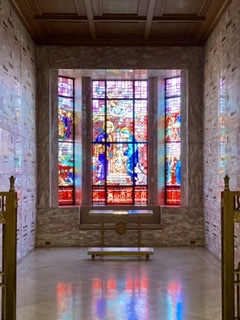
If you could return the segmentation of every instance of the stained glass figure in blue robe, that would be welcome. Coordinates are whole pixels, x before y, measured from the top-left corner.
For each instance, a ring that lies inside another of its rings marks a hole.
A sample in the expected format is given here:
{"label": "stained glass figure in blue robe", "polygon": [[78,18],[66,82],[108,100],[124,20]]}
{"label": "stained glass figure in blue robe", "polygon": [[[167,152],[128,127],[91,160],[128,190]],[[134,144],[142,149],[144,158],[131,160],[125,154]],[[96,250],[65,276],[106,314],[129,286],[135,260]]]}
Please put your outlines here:
{"label": "stained glass figure in blue robe", "polygon": [[111,133],[112,133],[114,129],[114,125],[111,121],[107,121],[106,123],[106,127],[105,129],[105,124],[103,124],[101,131],[97,136],[95,140],[96,145],[95,146],[95,153],[97,157],[97,175],[98,181],[95,183],[98,185],[102,185],[106,179],[107,174],[108,170],[108,160],[111,155],[110,156],[111,141],[112,141],[111,137]]}
{"label": "stained glass figure in blue robe", "polygon": [[138,150],[137,141],[134,137],[129,128],[125,127],[120,130],[120,134],[123,139],[129,143],[127,143],[127,147],[124,151],[124,155],[127,157],[126,166],[126,171],[128,175],[129,175],[132,182],[136,182],[138,177],[137,178],[137,173],[135,172],[135,168],[136,168],[139,162],[139,157]]}

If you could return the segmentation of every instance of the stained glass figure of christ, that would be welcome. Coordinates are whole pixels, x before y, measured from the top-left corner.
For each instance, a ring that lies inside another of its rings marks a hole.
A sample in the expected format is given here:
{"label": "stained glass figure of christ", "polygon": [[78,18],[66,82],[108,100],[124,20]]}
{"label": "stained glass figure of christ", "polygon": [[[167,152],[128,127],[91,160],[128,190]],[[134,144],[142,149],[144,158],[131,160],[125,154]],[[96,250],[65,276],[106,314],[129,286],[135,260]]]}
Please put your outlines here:
{"label": "stained glass figure of christ", "polygon": [[93,122],[92,139],[92,196],[93,204],[146,204],[148,196],[147,177],[147,104],[147,81],[105,81],[93,80],[92,111]]}

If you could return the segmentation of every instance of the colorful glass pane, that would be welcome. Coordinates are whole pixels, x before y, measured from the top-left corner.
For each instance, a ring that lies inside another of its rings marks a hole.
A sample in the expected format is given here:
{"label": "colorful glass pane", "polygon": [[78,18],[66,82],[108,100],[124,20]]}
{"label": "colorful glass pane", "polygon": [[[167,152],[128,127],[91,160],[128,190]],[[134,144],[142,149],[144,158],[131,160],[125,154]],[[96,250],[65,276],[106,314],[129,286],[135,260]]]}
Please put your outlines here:
{"label": "colorful glass pane", "polygon": [[70,143],[59,142],[59,153],[58,158],[59,178],[59,186],[62,186],[73,185],[73,171],[74,167],[73,150],[73,145],[74,144]]}
{"label": "colorful glass pane", "polygon": [[134,88],[135,92],[135,99],[147,99],[147,87],[148,89],[147,85],[147,81],[135,81],[135,83],[133,84],[135,84]]}
{"label": "colorful glass pane", "polygon": [[[95,142],[93,146],[92,163],[92,176],[93,182],[92,180],[93,185],[104,185],[105,183],[107,173],[108,169],[108,162],[107,155],[105,152],[105,144],[100,141],[96,140],[96,144]],[[99,137],[96,139],[100,139],[100,135]]]}
{"label": "colorful glass pane", "polygon": [[107,204],[132,204],[133,202],[134,197],[133,196],[133,188],[129,187],[108,187],[106,188],[107,196]]}
{"label": "colorful glass pane", "polygon": [[59,186],[59,204],[64,205],[72,205],[73,203],[73,197],[74,199],[73,192],[73,187],[67,186],[68,187]]}
{"label": "colorful glass pane", "polygon": [[166,93],[166,98],[172,97],[175,96],[180,96],[181,94],[181,77],[178,77],[174,78],[166,79],[166,89],[165,87]]}
{"label": "colorful glass pane", "polygon": [[93,187],[92,196],[92,200],[93,204],[99,205],[104,204],[105,204],[105,187],[99,186],[95,186]]}
{"label": "colorful glass pane", "polygon": [[[106,81],[107,95],[110,99],[99,100],[93,99],[93,106],[92,110],[93,116],[92,164],[93,202],[96,203],[135,203],[134,188],[135,185],[147,185],[147,100],[134,100],[133,95],[134,81]],[[97,185],[105,187],[105,197],[96,194],[98,189],[94,189]],[[131,197],[127,196],[128,192],[124,191],[124,196],[119,193],[127,188],[131,186]],[[142,93],[146,91],[147,82],[144,81]],[[107,106],[107,110],[98,107],[100,103]],[[140,87],[141,81],[137,81]],[[132,95],[132,99],[128,98]]]}
{"label": "colorful glass pane", "polygon": [[134,194],[135,192],[135,204],[140,205],[145,205],[147,204],[148,194],[147,187],[135,187]]}
{"label": "colorful glass pane", "polygon": [[166,141],[180,141],[181,125],[181,121],[180,102],[180,98],[174,98],[172,99],[167,99],[166,102]]}
{"label": "colorful glass pane", "polygon": [[59,97],[58,120],[59,140],[73,140],[73,99],[69,98],[67,98]]}
{"label": "colorful glass pane", "polygon": [[133,81],[107,81],[107,99],[133,99]]}
{"label": "colorful glass pane", "polygon": [[61,77],[59,77],[58,80],[58,95],[61,96],[69,97],[73,97],[74,85],[74,80],[69,78]]}
{"label": "colorful glass pane", "polygon": [[180,149],[180,144],[178,143],[167,143],[166,146],[166,185],[180,185],[181,183],[181,168]]}
{"label": "colorful glass pane", "polygon": [[146,142],[148,133],[147,126],[148,117],[147,114],[147,101],[145,100],[137,100],[135,104],[135,115],[136,113],[135,120],[135,138],[136,138],[138,142]]}
{"label": "colorful glass pane", "polygon": [[166,190],[166,204],[169,205],[180,205],[181,199],[181,194],[180,187],[168,187],[167,185]]}
{"label": "colorful glass pane", "polygon": [[166,79],[166,107],[165,111],[166,131],[166,156],[165,160],[166,172],[166,204],[179,205],[181,197],[180,189],[181,181],[181,153],[180,149],[181,129],[181,96],[180,98],[181,90],[181,77]]}
{"label": "colorful glass pane", "polygon": [[73,134],[74,126],[73,128],[74,118],[74,79],[63,77],[58,77],[58,144],[58,173],[59,195],[59,205],[65,205],[74,203],[74,159]]}
{"label": "colorful glass pane", "polygon": [[105,81],[92,81],[92,97],[95,99],[104,99],[105,97],[106,90],[105,85]]}
{"label": "colorful glass pane", "polygon": [[107,103],[107,116],[119,117],[123,117],[128,116],[132,117],[133,109],[133,101],[131,100],[108,100]]}
{"label": "colorful glass pane", "polygon": [[100,114],[104,116],[105,114],[105,100],[93,100],[92,105],[93,114],[95,115]]}

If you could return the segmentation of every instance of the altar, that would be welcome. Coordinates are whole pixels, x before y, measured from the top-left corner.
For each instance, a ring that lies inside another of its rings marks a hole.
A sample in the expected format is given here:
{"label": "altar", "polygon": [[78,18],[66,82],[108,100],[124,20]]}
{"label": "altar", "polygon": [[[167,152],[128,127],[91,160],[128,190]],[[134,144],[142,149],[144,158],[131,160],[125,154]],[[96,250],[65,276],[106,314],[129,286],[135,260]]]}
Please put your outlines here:
{"label": "altar", "polygon": [[[94,247],[88,248],[88,254],[91,255],[93,260],[95,259],[95,256],[108,256],[112,255],[123,256],[145,256],[147,261],[149,260],[149,256],[153,254],[154,251],[153,248],[145,247],[141,247],[141,217],[150,217],[154,214],[152,210],[137,209],[135,210],[116,210],[100,209],[98,210],[90,210],[89,213],[90,216],[96,216],[101,217],[101,247]],[[105,247],[104,244],[105,222],[105,218],[111,216],[119,217],[119,220],[117,220],[115,226],[115,230],[119,235],[123,235],[127,230],[127,223],[123,218],[127,216],[135,219],[133,220],[137,220],[138,232],[137,231],[138,241],[137,239],[138,247]]]}

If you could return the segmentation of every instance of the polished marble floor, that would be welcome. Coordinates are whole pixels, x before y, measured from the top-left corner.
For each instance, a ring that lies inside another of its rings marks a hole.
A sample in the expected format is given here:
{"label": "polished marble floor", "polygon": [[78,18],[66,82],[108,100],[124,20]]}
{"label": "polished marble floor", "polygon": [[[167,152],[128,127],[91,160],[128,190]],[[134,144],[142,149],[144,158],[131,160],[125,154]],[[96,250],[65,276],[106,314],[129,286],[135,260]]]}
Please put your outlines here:
{"label": "polished marble floor", "polygon": [[208,251],[202,248],[154,248],[154,255],[147,262],[145,258],[131,257],[97,257],[94,262],[87,254],[87,248],[49,248],[34,250],[31,254],[18,264],[17,283],[17,320],[221,320],[221,295],[220,262],[213,257]]}

